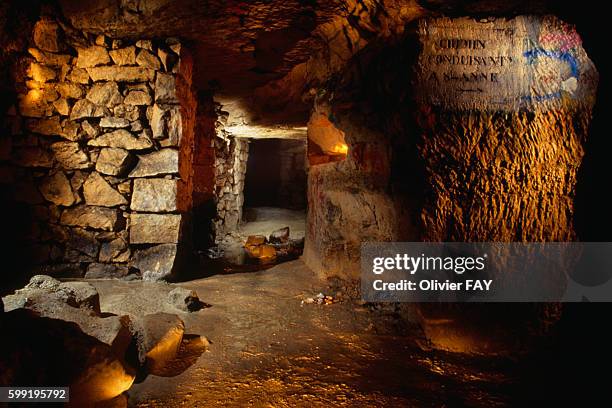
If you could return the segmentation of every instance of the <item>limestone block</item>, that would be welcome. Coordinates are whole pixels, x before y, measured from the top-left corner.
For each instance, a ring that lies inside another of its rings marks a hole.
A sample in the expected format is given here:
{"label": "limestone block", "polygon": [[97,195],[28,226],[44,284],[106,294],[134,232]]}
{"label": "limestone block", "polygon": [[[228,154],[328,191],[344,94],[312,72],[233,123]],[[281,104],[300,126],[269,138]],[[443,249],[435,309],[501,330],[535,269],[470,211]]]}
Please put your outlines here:
{"label": "limestone block", "polygon": [[106,64],[110,62],[110,58],[108,52],[104,47],[98,46],[91,46],[86,48],[77,48],[78,55],[76,64],[77,68],[84,68],[93,67]]}
{"label": "limestone block", "polygon": [[56,52],[60,52],[62,48],[60,39],[61,35],[61,29],[57,23],[49,19],[40,19],[35,25],[33,31],[33,36],[34,44],[40,49],[44,51]]}
{"label": "limestone block", "polygon": [[130,208],[135,211],[154,212],[169,212],[177,210],[178,180],[156,179],[135,179],[133,185],[133,193]]}
{"label": "limestone block", "polygon": [[133,46],[125,47],[125,48],[115,49],[109,52],[110,56],[115,64],[123,66],[126,65],[136,65],[136,48]]}
{"label": "limestone block", "polygon": [[178,214],[144,214],[132,213],[130,216],[130,244],[151,243],[178,243],[180,238],[180,233],[182,216]]}
{"label": "limestone block", "polygon": [[124,265],[113,264],[103,263],[92,263],[88,265],[88,267],[84,277],[87,279],[103,279],[120,278],[126,276],[128,273],[128,267]]}
{"label": "limestone block", "polygon": [[175,268],[177,253],[177,245],[173,244],[164,244],[154,246],[150,248],[135,251],[133,259],[131,261],[130,265],[138,269],[143,276],[143,280],[154,281],[160,280],[172,276]]}
{"label": "limestone block", "polygon": [[136,59],[136,63],[140,66],[156,70],[160,70],[161,64],[158,58],[153,54],[149,51],[145,49],[141,49],[138,53]]}
{"label": "limestone block", "polygon": [[130,162],[130,153],[124,149],[116,148],[103,148],[100,153],[96,162],[96,170],[101,173],[113,176],[118,176],[125,172]]}
{"label": "limestone block", "polygon": [[152,141],[143,135],[136,137],[128,131],[124,129],[120,129],[115,131],[104,134],[88,142],[89,146],[122,148],[128,150],[140,150],[152,147]]}
{"label": "limestone block", "polygon": [[60,223],[66,225],[85,227],[109,231],[113,231],[117,226],[119,218],[119,212],[115,209],[82,205],[77,207],[67,209],[62,212]]}
{"label": "limestone block", "polygon": [[52,175],[44,178],[39,186],[39,190],[45,199],[57,205],[69,206],[73,204],[75,200],[71,186],[64,172],[58,171]]}
{"label": "limestone block", "polygon": [[174,149],[166,148],[150,154],[138,156],[138,161],[133,170],[129,173],[129,177],[146,177],[163,175],[168,174],[177,174],[179,171],[179,152]]}
{"label": "limestone block", "polygon": [[86,99],[96,105],[102,105],[111,108],[121,103],[122,103],[123,99],[119,91],[117,83],[112,81],[110,82],[102,83],[98,83],[94,84],[86,95]]}
{"label": "limestone block", "polygon": [[56,142],[51,145],[51,148],[54,154],[55,158],[62,167],[66,169],[82,169],[89,168],[91,165],[88,155],[80,148],[78,143],[74,142]]}
{"label": "limestone block", "polygon": [[155,76],[155,71],[147,68],[139,67],[131,67],[109,66],[107,67],[101,67],[87,68],[87,72],[93,81],[97,81],[137,82],[152,81]]}
{"label": "limestone block", "polygon": [[127,204],[127,200],[116,190],[97,172],[92,172],[83,185],[83,193],[85,198],[85,202],[89,205],[108,207],[112,207]]}
{"label": "limestone block", "polygon": [[169,74],[158,73],[155,83],[155,102],[160,103],[179,103],[176,95],[176,87],[175,78],[173,75]]}
{"label": "limestone block", "polygon": [[105,117],[101,119],[100,123],[100,127],[105,128],[126,128],[130,126],[130,122],[128,119],[115,117]]}

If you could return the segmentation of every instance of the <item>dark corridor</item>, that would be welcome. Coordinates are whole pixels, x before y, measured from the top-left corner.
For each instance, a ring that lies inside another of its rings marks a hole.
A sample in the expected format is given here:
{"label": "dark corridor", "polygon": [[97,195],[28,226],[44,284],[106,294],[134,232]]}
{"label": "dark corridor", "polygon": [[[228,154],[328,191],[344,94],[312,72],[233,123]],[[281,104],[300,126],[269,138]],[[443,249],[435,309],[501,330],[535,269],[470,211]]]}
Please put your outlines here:
{"label": "dark corridor", "polygon": [[253,139],[250,143],[244,190],[244,208],[263,207],[273,207],[295,209],[304,209],[306,201],[305,145],[305,141],[297,140],[271,139]]}

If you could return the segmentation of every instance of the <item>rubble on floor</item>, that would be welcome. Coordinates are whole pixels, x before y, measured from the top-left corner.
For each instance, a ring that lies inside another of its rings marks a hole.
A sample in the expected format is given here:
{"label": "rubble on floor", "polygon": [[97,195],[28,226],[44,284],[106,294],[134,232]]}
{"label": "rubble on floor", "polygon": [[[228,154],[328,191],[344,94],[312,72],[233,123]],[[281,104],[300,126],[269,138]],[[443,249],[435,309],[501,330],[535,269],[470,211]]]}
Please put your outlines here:
{"label": "rubble on floor", "polygon": [[301,305],[308,304],[329,305],[340,302],[339,301],[339,299],[329,295],[325,295],[322,293],[318,293],[316,296],[304,298],[301,302]]}
{"label": "rubble on floor", "polygon": [[195,291],[179,287],[177,287],[171,291],[168,295],[168,303],[182,311],[187,312],[194,312],[204,308],[212,306],[201,301]]}
{"label": "rubble on floor", "polygon": [[147,371],[152,374],[158,375],[176,356],[183,338],[185,328],[184,323],[178,316],[162,312],[143,316],[138,322],[141,330],[138,339],[139,362],[146,367]]}
{"label": "rubble on floor", "polygon": [[[135,380],[144,378],[149,374],[159,375],[170,371],[166,368],[176,364],[183,341],[185,326],[183,320],[175,314],[157,313],[141,316],[112,314],[101,311],[99,295],[95,287],[87,282],[61,282],[46,275],[35,275],[25,287],[2,299],[5,311],[3,315],[3,331],[18,331],[24,335],[19,337],[23,342],[9,342],[0,359],[0,384],[38,384],[64,386],[69,383],[71,401],[79,406],[87,406],[104,401],[125,401],[120,396],[131,387]],[[193,312],[210,305],[200,301],[196,292],[178,287],[169,293],[166,302],[184,312]],[[55,365],[62,367],[57,374]]]}
{"label": "rubble on floor", "polygon": [[247,255],[252,259],[256,259],[263,263],[287,260],[301,255],[303,248],[303,239],[295,240],[290,238],[290,227],[285,227],[272,232],[269,237],[262,235],[254,235],[248,236],[244,246]]}

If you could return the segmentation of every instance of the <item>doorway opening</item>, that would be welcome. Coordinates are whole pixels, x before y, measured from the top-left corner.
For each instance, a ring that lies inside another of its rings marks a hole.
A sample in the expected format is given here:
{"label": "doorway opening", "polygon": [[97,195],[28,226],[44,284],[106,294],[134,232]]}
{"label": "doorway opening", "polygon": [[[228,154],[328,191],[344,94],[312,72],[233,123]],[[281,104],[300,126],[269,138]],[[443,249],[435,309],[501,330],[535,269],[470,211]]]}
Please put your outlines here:
{"label": "doorway opening", "polygon": [[253,271],[267,268],[279,263],[295,259],[303,253],[306,219],[306,188],[307,178],[306,139],[262,139],[238,137],[226,135],[227,141],[216,146],[217,167],[223,179],[217,176],[216,197],[217,206],[216,227],[216,245],[207,251],[207,262],[214,260],[212,267],[207,269],[215,274]]}
{"label": "doorway opening", "polygon": [[251,139],[245,178],[243,219],[240,227],[243,234],[248,236],[257,235],[268,236],[274,231],[289,227],[291,239],[303,239],[305,228],[306,206],[306,143],[302,140],[280,139]]}

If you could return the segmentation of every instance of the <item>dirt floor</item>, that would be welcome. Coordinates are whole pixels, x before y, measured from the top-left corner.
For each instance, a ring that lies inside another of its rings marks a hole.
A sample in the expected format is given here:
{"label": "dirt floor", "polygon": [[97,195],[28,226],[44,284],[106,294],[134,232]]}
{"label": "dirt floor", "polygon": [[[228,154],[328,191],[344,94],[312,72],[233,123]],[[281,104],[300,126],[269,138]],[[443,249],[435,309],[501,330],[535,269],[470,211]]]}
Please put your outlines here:
{"label": "dirt floor", "polygon": [[[458,355],[423,352],[417,345],[420,340],[419,330],[397,323],[392,309],[377,309],[356,300],[349,300],[326,282],[321,281],[298,259],[264,271],[215,276],[183,283],[179,285],[196,291],[202,300],[212,306],[193,313],[182,312],[164,303],[166,293],[177,285],[164,283],[112,281],[92,281],[100,293],[102,310],[120,314],[142,314],[164,311],[176,313],[185,321],[187,338],[192,340],[204,335],[210,343],[207,351],[196,347],[185,353],[175,372],[169,372],[167,377],[150,376],[129,390],[130,407],[318,407],[344,406],[357,407],[470,406],[487,407],[505,405],[508,387],[512,382],[502,362],[476,359]],[[330,305],[303,304],[302,300],[315,296],[320,292],[342,300]]]}

